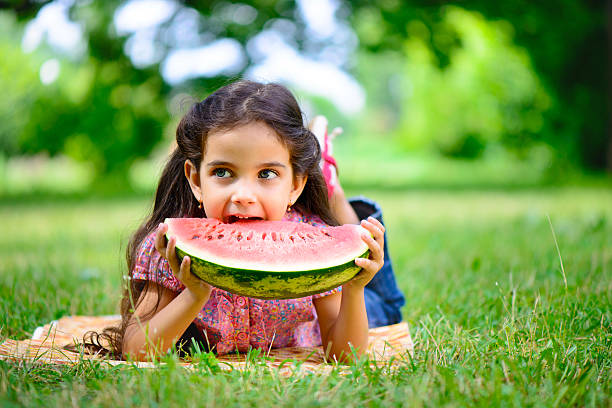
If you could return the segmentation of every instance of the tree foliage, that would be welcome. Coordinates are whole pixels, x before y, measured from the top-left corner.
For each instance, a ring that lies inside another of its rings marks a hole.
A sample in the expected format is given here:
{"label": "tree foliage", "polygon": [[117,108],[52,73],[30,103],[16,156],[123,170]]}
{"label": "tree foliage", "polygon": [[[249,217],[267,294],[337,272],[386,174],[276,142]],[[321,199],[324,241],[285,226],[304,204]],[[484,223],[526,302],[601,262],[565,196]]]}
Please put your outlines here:
{"label": "tree foliage", "polygon": [[434,34],[457,40],[457,44],[448,54],[445,66],[441,68],[437,57],[426,44],[432,34],[420,20],[413,20],[409,25],[410,35],[403,45],[405,58],[401,67],[402,75],[402,114],[398,125],[399,144],[409,150],[430,147],[446,155],[472,158],[478,156],[487,145],[497,143],[519,152],[527,150],[530,141],[537,139],[543,123],[543,114],[549,107],[549,98],[532,69],[529,58],[523,49],[514,45],[510,33],[512,27],[502,22],[488,22],[479,14],[455,7],[446,7],[441,21]]}
{"label": "tree foliage", "polygon": [[[609,130],[610,106],[610,46],[608,42],[606,16],[612,14],[612,7],[601,1],[581,1],[563,0],[552,3],[544,2],[466,0],[459,3],[462,8],[478,13],[490,21],[498,21],[507,27],[509,38],[525,49],[544,90],[550,97],[550,106],[542,112],[539,98],[534,99],[533,105],[527,104],[524,109],[542,113],[542,128],[537,132],[522,132],[514,139],[516,143],[523,145],[534,140],[542,140],[556,148],[560,155],[592,168],[612,168],[612,141]],[[380,53],[386,50],[404,50],[406,41],[415,38],[414,27],[421,25],[427,35],[416,35],[431,55],[441,74],[453,69],[452,60],[456,50],[461,48],[462,32],[448,29],[448,6],[442,1],[415,0],[408,3],[397,0],[387,0],[375,3],[365,0],[352,1],[352,24],[357,30],[361,46],[373,53]],[[466,130],[463,137],[470,138],[471,131]]]}
{"label": "tree foliage", "polygon": [[[355,66],[354,72],[368,72],[370,100],[385,100],[399,113],[393,118],[398,145],[407,149],[432,145],[445,154],[476,157],[486,144],[497,141],[519,152],[536,142],[549,144],[565,158],[593,168],[612,166],[612,157],[605,157],[611,143],[607,129],[609,116],[605,6],[603,2],[562,0],[554,4],[517,1],[492,2],[481,0],[466,0],[452,7],[445,2],[417,0],[408,3],[397,0],[365,1],[342,2],[338,14],[349,20],[359,39],[361,60],[377,61],[371,68]],[[80,24],[87,44],[85,55],[59,57],[48,48],[26,56],[18,50],[20,29],[10,16],[15,15],[23,23],[31,20],[50,1],[24,0],[0,2],[0,8],[11,9],[3,14],[0,48],[4,60],[0,84],[9,96],[0,105],[1,112],[11,112],[0,126],[0,150],[6,154],[46,151],[52,154],[62,152],[94,164],[99,173],[124,173],[135,159],[147,156],[161,139],[173,112],[167,104],[183,91],[201,97],[233,76],[241,76],[255,61],[252,53],[245,53],[245,63],[234,72],[191,79],[171,87],[160,75],[161,62],[177,45],[176,28],[188,12],[198,16],[188,35],[179,39],[189,46],[208,44],[220,38],[233,38],[246,49],[249,40],[277,23],[285,27],[288,40],[304,53],[316,56],[326,43],[310,34],[295,1],[246,0],[236,4],[224,1],[180,0],[172,15],[156,27],[153,33],[157,50],[152,62],[136,66],[126,53],[134,34],[118,31],[112,21],[117,11],[127,3],[119,0],[76,2],[70,7],[70,18]],[[62,68],[59,80],[45,87],[36,79],[41,62],[52,57],[61,58]],[[403,79],[393,90],[374,83],[380,78],[394,79],[391,67],[397,67]]]}
{"label": "tree foliage", "polygon": [[[99,175],[114,173],[122,176],[135,159],[147,156],[163,136],[163,129],[169,121],[168,100],[185,90],[193,95],[202,96],[226,82],[229,78],[222,73],[215,76],[191,79],[172,87],[165,82],[160,73],[160,63],[174,47],[171,31],[181,24],[186,13],[197,14],[196,24],[189,36],[197,38],[191,46],[204,45],[220,38],[233,38],[245,46],[248,41],[275,21],[283,20],[290,21],[295,30],[293,40],[302,47],[307,41],[304,23],[297,17],[297,5],[292,1],[255,0],[234,4],[223,1],[182,1],[170,17],[156,27],[154,33],[158,56],[155,62],[144,66],[135,66],[126,53],[131,34],[117,32],[113,19],[117,10],[128,2],[110,1],[76,2],[70,7],[70,18],[81,25],[87,45],[87,54],[78,58],[62,57],[62,74],[57,82],[47,87],[36,85],[27,90],[28,86],[22,86],[13,94],[20,99],[21,112],[15,112],[15,120],[6,124],[0,134],[0,150],[6,154],[46,151],[52,155],[62,152],[75,158],[93,163]],[[17,29],[13,23],[12,30],[5,30],[3,39],[12,49],[3,51],[3,55],[18,55],[12,68],[19,70],[19,65],[32,65],[32,69],[21,73],[24,81],[32,85],[37,84],[37,69],[42,61],[55,54],[47,48],[25,56],[18,51]],[[24,22],[32,20],[39,10],[52,2],[47,1],[0,2],[0,7],[9,8]],[[255,11],[253,19],[246,24],[238,17],[239,7],[245,7]],[[240,76],[253,62],[249,59],[234,76]],[[6,12],[3,18],[11,19]]]}

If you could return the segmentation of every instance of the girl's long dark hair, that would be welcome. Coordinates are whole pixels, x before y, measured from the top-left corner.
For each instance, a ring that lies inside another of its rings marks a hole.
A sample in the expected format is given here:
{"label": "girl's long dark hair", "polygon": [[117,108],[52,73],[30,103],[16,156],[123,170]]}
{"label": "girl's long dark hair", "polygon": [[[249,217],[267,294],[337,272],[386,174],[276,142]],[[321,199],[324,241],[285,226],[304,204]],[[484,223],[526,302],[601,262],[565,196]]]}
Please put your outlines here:
{"label": "girl's long dark hair", "polygon": [[[194,197],[184,173],[184,162],[189,159],[199,170],[208,135],[212,132],[228,130],[257,121],[265,123],[275,131],[290,153],[290,161],[295,176],[308,176],[304,190],[293,206],[304,213],[317,215],[330,226],[338,224],[331,212],[325,184],[319,165],[321,154],[319,145],[314,135],[305,127],[303,115],[295,98],[287,88],[278,84],[264,84],[245,80],[241,80],[222,87],[202,101],[193,105],[190,110],[181,120],[176,131],[177,146],[170,156],[164,168],[157,187],[152,212],[130,238],[126,251],[126,256],[129,279],[125,282],[121,306],[122,321],[119,326],[106,328],[102,333],[88,332],[85,336],[83,345],[87,351],[109,355],[119,359],[123,357],[123,337],[142,293],[149,288],[149,281],[131,279],[141,242],[167,217],[205,217],[204,211],[198,208],[199,203]],[[157,312],[157,306],[140,318],[147,319]],[[155,285],[160,292],[162,287]]]}

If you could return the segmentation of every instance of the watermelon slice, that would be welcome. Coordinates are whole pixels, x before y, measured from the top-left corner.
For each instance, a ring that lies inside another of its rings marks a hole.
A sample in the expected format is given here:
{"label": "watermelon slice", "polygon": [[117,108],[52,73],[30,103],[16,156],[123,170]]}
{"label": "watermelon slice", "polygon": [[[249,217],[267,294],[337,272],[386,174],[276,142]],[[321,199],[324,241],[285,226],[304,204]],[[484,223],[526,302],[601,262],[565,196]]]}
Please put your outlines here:
{"label": "watermelon slice", "polygon": [[214,286],[233,293],[263,299],[279,299],[296,298],[326,291],[339,286],[353,278],[361,270],[353,261],[358,257],[367,257],[369,253],[368,245],[360,238],[364,228],[357,225],[345,225],[337,227],[315,227],[308,224],[283,221],[243,221],[227,224],[215,219],[201,218],[169,218],[164,221],[168,225],[167,238],[176,237],[176,251],[179,259],[186,255],[190,256],[192,273]]}

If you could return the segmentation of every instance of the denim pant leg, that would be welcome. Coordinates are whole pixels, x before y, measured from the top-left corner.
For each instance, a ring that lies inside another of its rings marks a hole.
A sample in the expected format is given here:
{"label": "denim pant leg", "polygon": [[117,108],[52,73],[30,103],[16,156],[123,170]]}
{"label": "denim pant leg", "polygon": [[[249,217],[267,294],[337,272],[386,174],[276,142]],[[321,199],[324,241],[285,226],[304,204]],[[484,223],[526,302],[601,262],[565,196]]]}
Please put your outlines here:
{"label": "denim pant leg", "polygon": [[[398,287],[395,278],[392,263],[389,254],[387,243],[387,237],[385,232],[384,253],[384,265],[365,288],[364,295],[369,327],[373,328],[398,323],[402,320],[401,308],[405,303],[405,299]],[[365,219],[370,216],[378,220],[384,225],[381,208],[376,202],[364,197],[349,198],[349,202],[355,211],[359,219]]]}

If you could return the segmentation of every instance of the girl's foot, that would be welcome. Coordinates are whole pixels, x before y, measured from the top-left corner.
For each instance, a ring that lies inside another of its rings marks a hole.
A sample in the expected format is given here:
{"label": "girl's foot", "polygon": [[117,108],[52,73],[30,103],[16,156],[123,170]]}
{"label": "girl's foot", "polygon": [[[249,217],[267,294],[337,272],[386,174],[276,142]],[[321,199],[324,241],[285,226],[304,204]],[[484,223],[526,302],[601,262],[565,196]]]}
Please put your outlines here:
{"label": "girl's foot", "polygon": [[328,196],[331,199],[335,190],[338,186],[337,167],[336,161],[333,157],[333,151],[332,140],[343,131],[341,128],[335,128],[332,132],[328,134],[328,121],[324,116],[318,115],[309,123],[309,128],[316,137],[321,148],[321,158],[320,166],[327,186]]}

